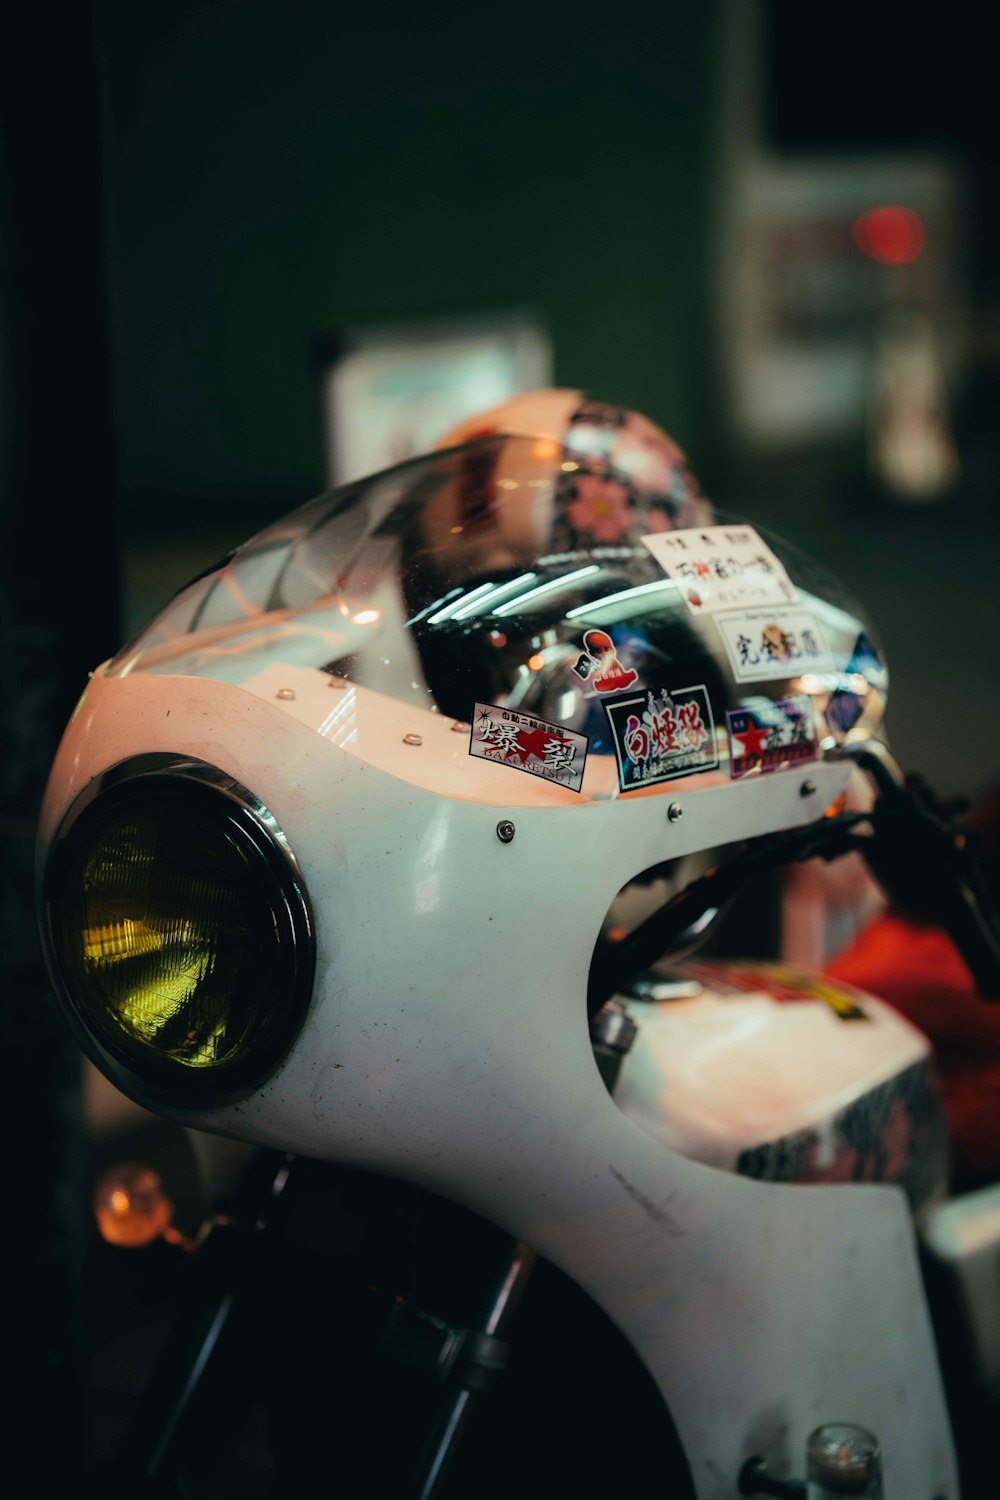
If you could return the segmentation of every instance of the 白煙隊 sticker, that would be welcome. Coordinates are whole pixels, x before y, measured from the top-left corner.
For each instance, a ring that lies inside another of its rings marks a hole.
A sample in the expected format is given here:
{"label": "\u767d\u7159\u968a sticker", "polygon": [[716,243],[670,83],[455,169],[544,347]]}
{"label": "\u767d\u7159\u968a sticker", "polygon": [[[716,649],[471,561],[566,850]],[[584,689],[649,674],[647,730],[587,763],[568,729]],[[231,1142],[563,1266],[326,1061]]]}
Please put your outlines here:
{"label": "\u767d\u7159\u968a sticker", "polygon": [[618,761],[620,790],[625,791],[717,768],[719,763],[714,721],[707,690],[703,684],[680,689],[649,691],[629,697],[606,701],[604,705]]}

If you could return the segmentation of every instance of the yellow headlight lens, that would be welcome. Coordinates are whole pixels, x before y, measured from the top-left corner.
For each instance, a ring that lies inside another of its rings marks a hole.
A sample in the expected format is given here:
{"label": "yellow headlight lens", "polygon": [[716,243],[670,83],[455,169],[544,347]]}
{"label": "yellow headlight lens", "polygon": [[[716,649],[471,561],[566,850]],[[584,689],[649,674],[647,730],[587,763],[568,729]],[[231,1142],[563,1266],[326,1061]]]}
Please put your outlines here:
{"label": "yellow headlight lens", "polygon": [[64,995],[88,1036],[138,1077],[202,1093],[215,1085],[260,1074],[285,1048],[293,1021],[300,1019],[306,946],[311,973],[311,932],[304,896],[287,859],[265,823],[216,788],[180,775],[141,776],[97,797],[67,831],[52,862],[47,887],[49,946]]}

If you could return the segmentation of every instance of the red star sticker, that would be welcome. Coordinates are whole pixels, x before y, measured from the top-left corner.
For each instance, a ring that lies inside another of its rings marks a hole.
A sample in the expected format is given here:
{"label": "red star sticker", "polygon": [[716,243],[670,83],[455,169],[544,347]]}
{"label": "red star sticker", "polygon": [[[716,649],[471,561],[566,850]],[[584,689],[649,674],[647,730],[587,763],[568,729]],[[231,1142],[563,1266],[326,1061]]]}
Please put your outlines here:
{"label": "red star sticker", "polygon": [[761,756],[763,746],[770,734],[770,729],[756,726],[751,720],[744,731],[733,736],[743,747],[744,756],[749,757]]}

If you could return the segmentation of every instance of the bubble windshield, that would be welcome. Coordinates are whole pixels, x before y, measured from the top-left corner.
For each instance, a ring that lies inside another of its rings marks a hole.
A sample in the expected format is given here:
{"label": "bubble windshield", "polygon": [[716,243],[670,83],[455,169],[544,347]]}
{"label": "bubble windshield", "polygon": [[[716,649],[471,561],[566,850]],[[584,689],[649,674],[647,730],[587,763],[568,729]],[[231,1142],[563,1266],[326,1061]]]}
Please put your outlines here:
{"label": "bubble windshield", "polygon": [[[832,754],[846,736],[870,738],[882,718],[888,676],[873,630],[843,589],[810,560],[742,519],[707,511],[682,463],[650,473],[640,451],[629,466],[544,439],[490,436],[410,462],[320,496],[263,531],[182,591],[108,664],[107,674],[152,673],[210,678],[258,691],[266,683],[318,681],[354,689],[353,701],[403,706],[418,729],[436,715],[469,733],[466,754],[593,796],[666,789],[680,777],[736,779]],[[604,762],[605,775],[585,781],[587,759]]]}

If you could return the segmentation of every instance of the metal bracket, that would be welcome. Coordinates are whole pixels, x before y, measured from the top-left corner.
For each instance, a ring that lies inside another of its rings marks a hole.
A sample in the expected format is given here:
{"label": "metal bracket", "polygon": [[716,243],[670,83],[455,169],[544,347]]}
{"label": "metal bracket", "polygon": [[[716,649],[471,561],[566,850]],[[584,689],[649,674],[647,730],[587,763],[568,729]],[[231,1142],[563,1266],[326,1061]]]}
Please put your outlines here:
{"label": "metal bracket", "polygon": [[392,1357],[426,1370],[443,1383],[480,1393],[490,1390],[507,1367],[510,1348],[503,1340],[475,1329],[459,1328],[399,1301],[391,1309],[380,1340],[380,1350]]}

